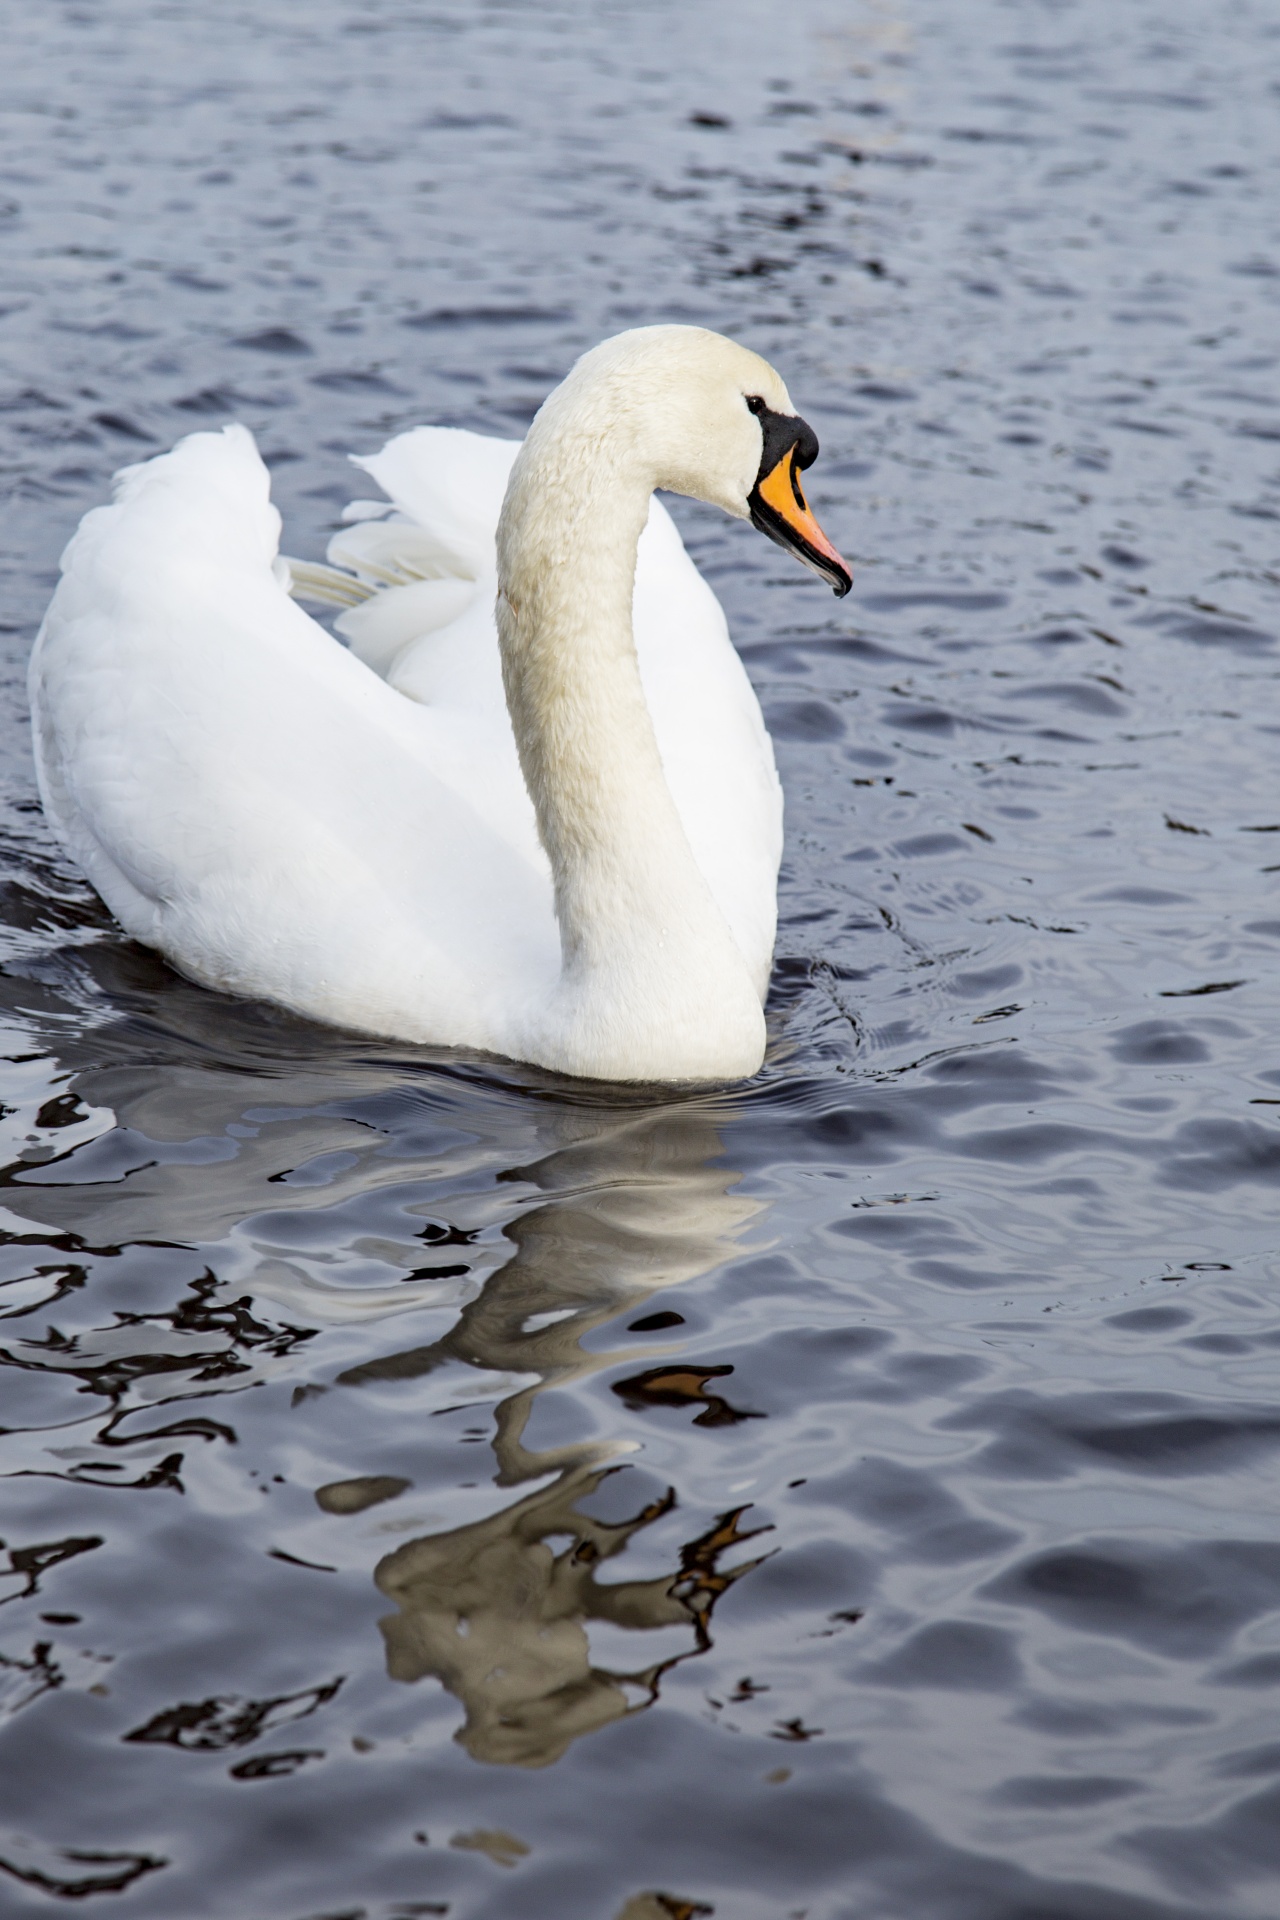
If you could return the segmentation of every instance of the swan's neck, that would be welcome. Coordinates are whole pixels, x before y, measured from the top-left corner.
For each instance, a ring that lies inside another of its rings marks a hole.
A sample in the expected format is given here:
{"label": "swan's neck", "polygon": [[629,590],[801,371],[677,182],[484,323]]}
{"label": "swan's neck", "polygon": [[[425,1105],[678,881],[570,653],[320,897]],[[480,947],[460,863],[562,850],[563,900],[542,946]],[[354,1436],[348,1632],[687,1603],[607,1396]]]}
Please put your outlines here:
{"label": "swan's neck", "polygon": [[653,482],[628,462],[626,440],[555,417],[549,407],[539,416],[514,467],[498,531],[498,624],[506,695],[522,767],[553,874],[562,950],[561,986],[550,1018],[570,1043],[570,1069],[637,1079],[730,1076],[755,1070],[764,1044],[761,1008],[744,960],[693,856],[666,780],[639,673],[631,625],[638,540],[647,519]]}

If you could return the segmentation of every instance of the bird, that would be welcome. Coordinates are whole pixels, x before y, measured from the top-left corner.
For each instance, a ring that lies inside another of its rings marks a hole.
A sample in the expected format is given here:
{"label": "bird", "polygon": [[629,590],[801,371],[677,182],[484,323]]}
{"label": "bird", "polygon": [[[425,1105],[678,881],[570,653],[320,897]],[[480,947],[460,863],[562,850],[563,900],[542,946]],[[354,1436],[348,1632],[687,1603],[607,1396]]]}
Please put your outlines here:
{"label": "bird", "polygon": [[[701,327],[657,324],[620,333],[587,351],[540,407],[522,444],[440,426],[412,428],[359,462],[389,498],[352,503],[322,565],[283,559],[267,471],[244,425],[200,432],[116,476],[113,498],[80,522],[32,653],[29,686],[38,787],[47,818],[123,930],[203,986],[371,1036],[485,1054],[588,1080],[665,1084],[740,1081],[763,1064],[783,805],[769,734],[716,597],[691,561],[656,489],[695,497],[751,523],[846,594],[852,573],[809,509],[800,480],[819,447],[773,366],[743,345]],[[342,605],[333,633],[300,606],[302,596]]]}

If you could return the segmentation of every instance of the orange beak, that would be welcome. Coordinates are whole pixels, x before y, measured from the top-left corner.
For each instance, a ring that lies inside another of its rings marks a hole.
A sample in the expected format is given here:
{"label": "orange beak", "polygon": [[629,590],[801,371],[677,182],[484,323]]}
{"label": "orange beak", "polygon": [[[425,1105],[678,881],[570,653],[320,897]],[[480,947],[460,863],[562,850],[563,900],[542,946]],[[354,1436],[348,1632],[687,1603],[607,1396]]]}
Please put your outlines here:
{"label": "orange beak", "polygon": [[[809,465],[817,450],[816,437],[803,421],[770,415],[765,446],[765,458],[748,503],[753,524],[827,580],[839,598],[849,591],[852,584],[852,571],[821,528],[806,501],[800,481],[800,467]],[[770,462],[770,441],[777,429],[786,427],[797,430],[784,450]]]}

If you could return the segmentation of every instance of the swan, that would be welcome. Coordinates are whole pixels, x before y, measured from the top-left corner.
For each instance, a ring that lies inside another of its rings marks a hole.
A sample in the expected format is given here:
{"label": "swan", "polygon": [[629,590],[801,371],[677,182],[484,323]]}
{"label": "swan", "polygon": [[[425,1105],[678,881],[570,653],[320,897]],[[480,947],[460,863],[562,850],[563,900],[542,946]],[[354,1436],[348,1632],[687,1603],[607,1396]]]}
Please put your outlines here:
{"label": "swan", "polygon": [[[776,371],[752,351],[705,329],[664,324],[623,333],[589,350],[544,402],[522,445],[444,428],[415,428],[362,462],[390,503],[355,502],[323,568],[281,559],[268,475],[245,427],[192,434],[169,452],[118,474],[113,501],[87,514],[63,556],[62,575],[34,646],[29,681],[37,778],[46,815],[122,928],[201,984],[372,1035],[483,1051],[583,1077],[634,1082],[726,1081],[752,1075],[762,1062],[781,842],[781,795],[768,734],[716,599],[689,559],[654,488],[695,496],[753,523],[846,593],[852,576],[806,505],[799,477],[819,450]],[[341,601],[344,646],[296,603],[301,594]]]}

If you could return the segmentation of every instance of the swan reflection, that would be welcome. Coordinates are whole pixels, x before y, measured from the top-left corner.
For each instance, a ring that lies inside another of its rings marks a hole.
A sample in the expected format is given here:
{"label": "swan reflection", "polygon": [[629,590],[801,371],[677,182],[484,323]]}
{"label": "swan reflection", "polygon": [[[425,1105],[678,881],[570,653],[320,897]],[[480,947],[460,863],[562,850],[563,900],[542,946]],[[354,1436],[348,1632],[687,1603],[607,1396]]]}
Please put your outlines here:
{"label": "swan reflection", "polygon": [[[676,1495],[670,1490],[624,1521],[604,1523],[579,1508],[614,1468],[569,1468],[553,1483],[487,1520],[409,1542],[380,1561],[374,1579],[399,1610],[381,1621],[390,1677],[406,1682],[436,1677],[467,1709],[457,1740],[476,1760],[536,1767],[558,1760],[574,1740],[653,1702],[663,1673],[709,1646],[709,1621],[719,1595],[759,1561],[751,1560],[721,1571],[721,1555],[754,1535],[740,1527],[743,1508],[728,1513],[681,1550],[678,1567],[655,1578],[617,1582],[597,1579],[597,1569],[625,1550],[634,1535],[673,1509]],[[690,1627],[695,1641],[689,1650],[625,1673],[591,1665],[587,1622],[604,1622],[636,1632],[666,1627]],[[558,1553],[549,1542],[568,1537]]]}
{"label": "swan reflection", "polygon": [[[443,1060],[439,1068],[372,1046],[262,1030],[260,1017],[173,982],[165,1009],[178,1017],[157,1049],[154,1025],[96,1034],[91,1060],[62,1080],[62,1110],[77,1122],[9,1170],[6,1199],[24,1223],[43,1222],[93,1263],[137,1246],[190,1256],[190,1286],[215,1318],[237,1365],[190,1375],[190,1315],[171,1331],[161,1314],[147,1317],[149,1386],[122,1375],[113,1420],[137,1403],[295,1377],[332,1464],[341,1469],[351,1394],[364,1401],[363,1428],[387,1432],[389,1461],[403,1442],[406,1390],[384,1412],[379,1387],[406,1389],[414,1414],[494,1399],[493,1484],[515,1495],[502,1511],[403,1542],[374,1569],[376,1585],[395,1604],[382,1626],[390,1677],[405,1683],[433,1677],[458,1699],[466,1714],[457,1738],[480,1761],[534,1767],[554,1762],[581,1736],[653,1702],[664,1672],[709,1646],[709,1625],[718,1597],[755,1564],[741,1510],[681,1520],[676,1492],[629,1468],[642,1421],[656,1407],[687,1407],[700,1428],[759,1416],[738,1404],[716,1355],[687,1356],[678,1312],[644,1310],[654,1294],[693,1281],[729,1258],[759,1205],[723,1160],[723,1102],[709,1093],[642,1106],[559,1083],[501,1081]],[[588,1437],[539,1446],[527,1436],[539,1398],[577,1389],[599,1371],[628,1363],[612,1395],[580,1395],[570,1410],[592,1416]],[[356,1472],[316,1489],[320,1528],[408,1490],[406,1475]],[[593,1659],[591,1631],[636,1637],[634,1658]],[[648,1538],[643,1578],[607,1578],[605,1566]],[[118,1337],[86,1330],[61,1358],[80,1367]],[[605,1351],[600,1330],[621,1316],[631,1321],[623,1351]],[[392,1345],[387,1336],[412,1313],[418,1344]],[[350,1358],[335,1379],[322,1360],[329,1339]],[[330,1558],[303,1539],[295,1556],[305,1566]],[[250,1351],[236,1330],[263,1322]]]}
{"label": "swan reflection", "polygon": [[[508,1226],[516,1251],[439,1342],[365,1362],[343,1376],[349,1385],[421,1376],[452,1360],[480,1370],[538,1375],[496,1407],[494,1444],[498,1485],[515,1486],[554,1471],[557,1479],[487,1519],[407,1542],[378,1563],[374,1580],[399,1609],[381,1621],[391,1677],[410,1682],[433,1676],[462,1702],[467,1715],[457,1739],[477,1760],[534,1767],[553,1763],[577,1738],[652,1703],[666,1670],[708,1647],[711,1615],[719,1596],[759,1560],[722,1567],[722,1557],[755,1534],[741,1527],[741,1507],[686,1541],[668,1571],[649,1579],[603,1581],[598,1570],[677,1505],[671,1488],[622,1520],[604,1522],[584,1507],[619,1468],[605,1463],[614,1446],[592,1442],[533,1452],[523,1435],[538,1394],[616,1363],[618,1354],[583,1351],[583,1335],[647,1301],[653,1293],[704,1273],[724,1259],[757,1205],[729,1191],[738,1176],[713,1163],[721,1144],[714,1121],[695,1104],[637,1114],[594,1113],[578,1138],[512,1174],[546,1196]],[[650,1662],[620,1673],[592,1663],[587,1625],[593,1621],[636,1632],[683,1626],[693,1635],[687,1651]],[[685,1370],[692,1387],[678,1398],[705,1404],[701,1373]]]}

